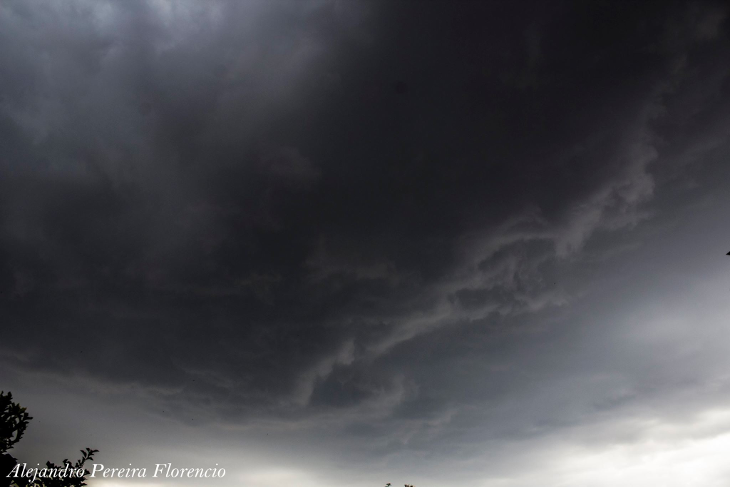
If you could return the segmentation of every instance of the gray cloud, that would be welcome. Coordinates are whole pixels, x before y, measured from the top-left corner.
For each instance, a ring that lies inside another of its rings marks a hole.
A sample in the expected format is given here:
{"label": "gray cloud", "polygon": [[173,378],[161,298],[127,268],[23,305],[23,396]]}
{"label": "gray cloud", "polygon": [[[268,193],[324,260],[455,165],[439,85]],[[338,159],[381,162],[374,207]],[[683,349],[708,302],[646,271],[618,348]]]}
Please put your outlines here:
{"label": "gray cloud", "polygon": [[[726,397],[721,296],[701,284],[723,279],[700,253],[717,248],[695,243],[723,240],[728,129],[727,9],[714,3],[577,5],[484,3],[318,2],[76,2],[10,2],[0,8],[0,306],[4,324],[1,361],[18,390],[39,401],[31,380],[68,387],[106,411],[105,397],[127,397],[130,425],[143,414],[168,422],[167,433],[195,419],[223,444],[236,443],[238,430],[286,456],[307,443],[322,472],[337,476],[322,457],[400,468],[465,463],[464,485],[512,478],[511,485],[531,485],[532,477],[516,474],[532,458],[560,483],[564,477],[549,445],[595,451],[617,444],[639,449],[643,437],[674,441],[699,424],[710,430],[720,423],[694,417],[720,406]],[[504,460],[490,471],[476,464],[488,454]],[[677,432],[642,423],[653,414]],[[707,305],[699,310],[681,290],[686,278],[689,294]]]}

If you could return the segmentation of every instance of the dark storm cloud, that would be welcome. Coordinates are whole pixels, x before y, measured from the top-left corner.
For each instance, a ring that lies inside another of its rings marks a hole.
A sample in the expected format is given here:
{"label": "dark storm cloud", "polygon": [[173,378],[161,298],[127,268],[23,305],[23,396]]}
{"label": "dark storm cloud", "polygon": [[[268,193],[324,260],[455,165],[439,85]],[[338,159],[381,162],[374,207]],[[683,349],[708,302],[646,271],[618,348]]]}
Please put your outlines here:
{"label": "dark storm cloud", "polygon": [[[526,347],[541,353],[530,322],[579,298],[593,269],[618,248],[632,248],[620,236],[653,217],[663,185],[674,188],[706,155],[727,144],[727,27],[725,10],[714,4],[532,3],[482,2],[366,3],[343,2],[61,3],[10,2],[0,7],[0,172],[0,287],[5,336],[18,337],[0,344],[17,369],[85,377],[112,388],[135,384],[162,403],[200,406],[225,419],[269,415],[301,419],[338,410],[352,433],[370,436],[397,431],[387,452],[451,422],[466,429],[455,411],[496,400],[530,386],[507,375]],[[475,393],[475,370],[494,379]],[[521,435],[518,426],[506,423],[495,435]],[[370,419],[368,424],[347,421],[353,410]],[[542,427],[549,429],[566,419],[547,417]],[[623,399],[617,396],[602,403],[608,410]],[[570,341],[560,335],[556,348]]]}

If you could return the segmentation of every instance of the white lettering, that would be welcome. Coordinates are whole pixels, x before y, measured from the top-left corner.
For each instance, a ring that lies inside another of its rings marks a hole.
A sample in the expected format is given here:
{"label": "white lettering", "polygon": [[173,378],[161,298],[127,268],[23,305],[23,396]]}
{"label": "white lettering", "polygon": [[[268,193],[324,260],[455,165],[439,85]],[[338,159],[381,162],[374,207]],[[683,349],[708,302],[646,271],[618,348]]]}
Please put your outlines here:
{"label": "white lettering", "polygon": [[10,477],[11,475],[17,478],[20,467],[20,464],[16,464],[14,468],[11,471],[6,477]]}

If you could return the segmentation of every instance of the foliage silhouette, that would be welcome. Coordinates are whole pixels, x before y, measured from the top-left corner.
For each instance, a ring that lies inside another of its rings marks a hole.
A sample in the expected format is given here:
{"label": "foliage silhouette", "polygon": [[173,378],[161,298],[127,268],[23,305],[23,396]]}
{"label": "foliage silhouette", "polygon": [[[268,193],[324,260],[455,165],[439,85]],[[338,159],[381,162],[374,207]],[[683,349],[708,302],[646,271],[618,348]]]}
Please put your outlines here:
{"label": "foliage silhouette", "polygon": [[81,450],[81,458],[74,463],[65,458],[60,466],[48,461],[45,465],[45,472],[76,471],[82,470],[84,475],[74,476],[70,475],[36,478],[16,475],[8,477],[13,471],[20,472],[19,463],[13,456],[7,453],[22,437],[26,430],[29,422],[32,418],[23,407],[13,401],[12,393],[0,391],[0,474],[0,486],[5,487],[81,487],[86,485],[86,477],[90,472],[84,469],[84,464],[93,459],[93,455],[99,451],[88,448]]}

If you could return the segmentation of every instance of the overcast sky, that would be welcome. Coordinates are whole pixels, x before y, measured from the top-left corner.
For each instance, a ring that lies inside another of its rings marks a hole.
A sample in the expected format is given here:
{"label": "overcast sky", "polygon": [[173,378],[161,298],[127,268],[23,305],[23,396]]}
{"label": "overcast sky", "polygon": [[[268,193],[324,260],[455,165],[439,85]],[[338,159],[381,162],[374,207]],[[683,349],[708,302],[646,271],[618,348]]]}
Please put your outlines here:
{"label": "overcast sky", "polygon": [[26,463],[60,461],[87,446],[101,450],[95,461],[113,468],[171,462],[180,467],[224,467],[226,478],[186,483],[170,479],[91,479],[91,487],[206,485],[211,487],[370,486],[414,484],[418,487],[722,487],[730,480],[730,194],[730,24],[723,2],[536,1],[460,2],[333,1],[6,0],[0,6],[0,382],[34,417],[26,436],[11,453]]}

